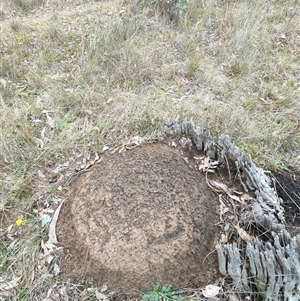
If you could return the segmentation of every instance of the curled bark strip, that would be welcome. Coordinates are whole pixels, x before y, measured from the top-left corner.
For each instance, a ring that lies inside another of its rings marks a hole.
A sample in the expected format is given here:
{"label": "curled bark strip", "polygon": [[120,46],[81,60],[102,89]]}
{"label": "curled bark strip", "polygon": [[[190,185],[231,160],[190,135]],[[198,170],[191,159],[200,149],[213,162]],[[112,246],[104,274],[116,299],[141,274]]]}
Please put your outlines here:
{"label": "curled bark strip", "polygon": [[47,243],[53,245],[58,243],[56,233],[56,225],[59,214],[61,208],[63,203],[64,203],[64,199],[56,210],[53,217],[49,227],[49,238]]}

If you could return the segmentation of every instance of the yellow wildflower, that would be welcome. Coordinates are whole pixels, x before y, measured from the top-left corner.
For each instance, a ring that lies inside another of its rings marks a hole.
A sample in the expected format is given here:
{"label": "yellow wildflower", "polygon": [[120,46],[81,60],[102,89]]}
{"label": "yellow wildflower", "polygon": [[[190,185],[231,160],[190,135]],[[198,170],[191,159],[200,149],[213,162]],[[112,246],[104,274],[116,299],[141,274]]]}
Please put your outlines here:
{"label": "yellow wildflower", "polygon": [[18,218],[16,221],[16,225],[19,226],[21,226],[23,223],[23,219],[22,218]]}

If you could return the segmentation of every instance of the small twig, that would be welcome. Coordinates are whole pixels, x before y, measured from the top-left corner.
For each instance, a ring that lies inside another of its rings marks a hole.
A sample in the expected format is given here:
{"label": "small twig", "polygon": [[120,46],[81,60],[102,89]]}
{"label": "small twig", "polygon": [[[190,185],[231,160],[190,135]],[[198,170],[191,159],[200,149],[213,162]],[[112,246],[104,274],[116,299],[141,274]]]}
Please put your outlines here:
{"label": "small twig", "polygon": [[203,265],[205,262],[206,258],[215,252],[216,252],[216,249],[215,249],[209,253],[205,256],[203,260]]}
{"label": "small twig", "polygon": [[229,165],[228,161],[227,156],[224,155],[224,157],[226,164],[228,172],[229,179],[231,182],[231,174]]}

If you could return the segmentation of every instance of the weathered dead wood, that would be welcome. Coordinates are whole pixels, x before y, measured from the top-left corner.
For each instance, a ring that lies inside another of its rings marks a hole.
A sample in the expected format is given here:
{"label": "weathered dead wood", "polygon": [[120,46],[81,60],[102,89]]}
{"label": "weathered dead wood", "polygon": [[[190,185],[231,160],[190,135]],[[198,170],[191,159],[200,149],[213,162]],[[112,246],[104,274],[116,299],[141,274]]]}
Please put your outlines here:
{"label": "weathered dead wood", "polygon": [[222,134],[217,140],[212,138],[208,131],[196,126],[190,121],[184,120],[181,124],[174,122],[165,123],[164,128],[165,133],[171,135],[180,135],[184,137],[183,142],[191,138],[197,150],[205,152],[211,158],[220,162],[226,167],[235,166],[234,176],[238,178],[246,191],[251,190],[255,192],[255,198],[251,198],[246,207],[239,217],[239,222],[244,225],[252,225],[260,229],[260,233],[269,234],[255,237],[250,243],[241,242],[239,246],[235,243],[220,244],[216,246],[219,262],[219,269],[221,274],[230,276],[237,290],[241,293],[257,292],[267,301],[293,301],[300,300],[300,248],[297,242],[298,237],[291,237],[284,226],[284,212],[280,200],[271,186],[271,181],[261,168],[257,167],[249,156],[245,155],[231,140],[227,135]]}
{"label": "weathered dead wood", "polygon": [[[296,242],[295,238],[291,238],[289,234],[285,229],[277,233],[272,232],[273,242],[265,242],[256,237],[251,243],[247,243],[245,255],[246,262],[250,264],[246,278],[250,288],[254,289],[265,297],[265,301],[286,300],[300,300],[300,260],[299,248]],[[245,280],[242,276],[239,280],[237,276],[242,273],[242,265],[235,264],[240,261],[241,255],[241,251],[236,244],[226,244],[222,246],[217,244],[218,255],[220,264],[220,272],[224,275],[229,274],[235,284],[237,289],[241,292],[249,291],[247,286],[243,285]],[[239,259],[233,258],[238,256]]]}

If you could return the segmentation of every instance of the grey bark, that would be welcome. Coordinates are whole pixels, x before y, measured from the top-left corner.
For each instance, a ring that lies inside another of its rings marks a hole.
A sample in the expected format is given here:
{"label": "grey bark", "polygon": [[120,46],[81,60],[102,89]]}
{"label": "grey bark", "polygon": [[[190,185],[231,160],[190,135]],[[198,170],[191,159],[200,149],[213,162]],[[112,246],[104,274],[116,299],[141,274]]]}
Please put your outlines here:
{"label": "grey bark", "polygon": [[[266,301],[293,301],[300,300],[300,238],[292,237],[285,228],[284,219],[284,211],[281,205],[281,201],[271,186],[271,182],[268,176],[264,174],[263,170],[255,165],[253,161],[238,148],[227,135],[223,134],[217,139],[212,138],[209,132],[200,127],[196,126],[191,121],[185,120],[180,124],[175,122],[164,123],[164,132],[169,135],[180,135],[184,137],[181,141],[186,143],[190,148],[190,138],[197,150],[202,151],[211,158],[218,161],[226,168],[234,166],[236,175],[246,191],[251,190],[255,192],[255,198],[251,198],[245,209],[239,217],[239,224],[252,225],[260,229],[261,233],[268,233],[268,239],[257,236],[252,241],[238,246],[236,243],[217,244],[216,248],[218,255],[220,273],[231,277],[237,291],[247,294],[254,291],[263,296]],[[231,171],[228,170],[230,176]]]}

